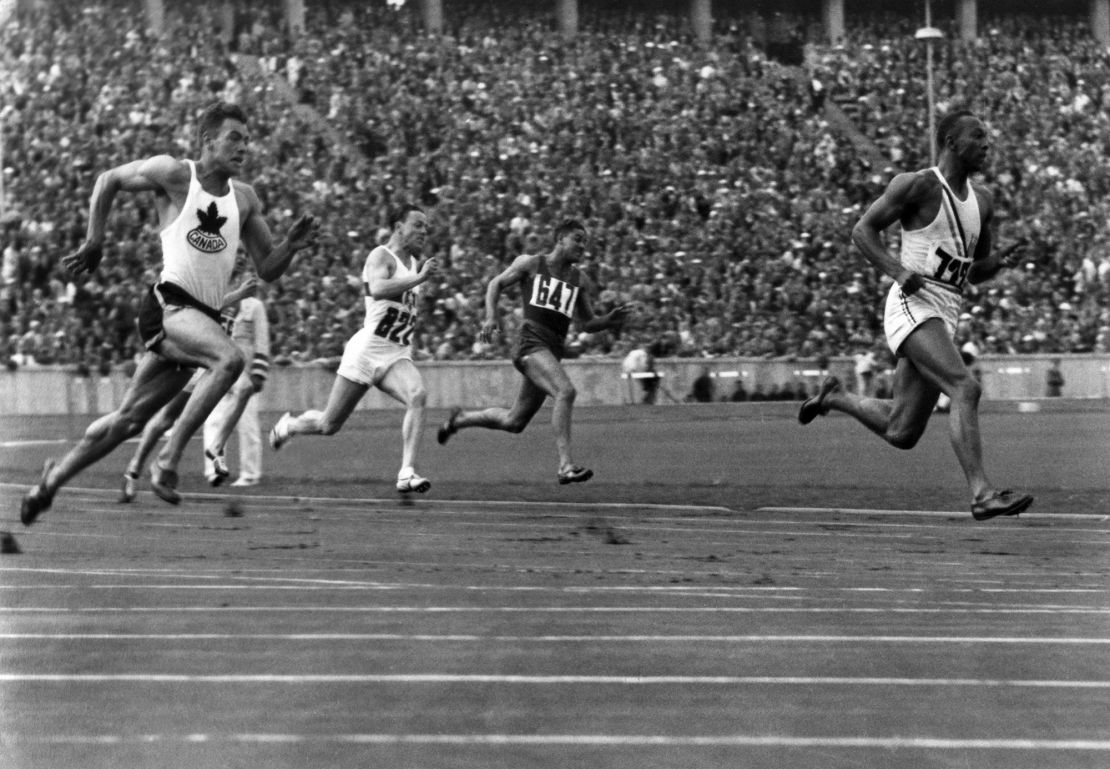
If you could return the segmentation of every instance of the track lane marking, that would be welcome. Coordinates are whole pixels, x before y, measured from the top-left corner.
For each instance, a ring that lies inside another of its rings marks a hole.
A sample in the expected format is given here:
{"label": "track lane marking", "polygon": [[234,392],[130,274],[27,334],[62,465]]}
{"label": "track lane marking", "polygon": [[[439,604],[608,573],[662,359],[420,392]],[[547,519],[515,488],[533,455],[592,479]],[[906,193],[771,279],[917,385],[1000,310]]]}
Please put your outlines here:
{"label": "track lane marking", "polygon": [[593,675],[440,674],[185,674],[163,673],[79,674],[40,674],[0,673],[0,683],[144,683],[249,684],[341,684],[345,683],[464,684],[477,683],[541,685],[697,685],[872,686],[1067,689],[1110,689],[1110,680],[1077,681],[1072,680],[1001,679],[814,676],[719,676],[669,675],[647,676]]}
{"label": "track lane marking", "polygon": [[5,734],[5,742],[13,744],[64,745],[146,745],[156,743],[185,744],[209,743],[258,745],[300,743],[324,744],[461,746],[632,747],[745,747],[798,748],[802,747],[954,750],[1072,751],[1097,752],[1110,751],[1110,739],[1038,739],[1025,737],[972,739],[920,736],[869,737],[857,736],[832,737],[824,736],[758,735],[548,734],[473,734],[365,733],[357,734],[251,733],[124,734],[110,734],[28,737],[16,734]]}
{"label": "track lane marking", "polygon": [[294,641],[354,641],[497,642],[560,643],[566,642],[587,643],[697,643],[884,643],[1034,645],[1110,645],[1110,637],[1017,637],[995,636],[916,636],[894,635],[870,636],[835,635],[775,635],[771,634],[721,635],[664,635],[660,634],[618,635],[565,635],[400,634],[396,633],[164,633],[2,633],[0,640],[183,640],[271,640]]}

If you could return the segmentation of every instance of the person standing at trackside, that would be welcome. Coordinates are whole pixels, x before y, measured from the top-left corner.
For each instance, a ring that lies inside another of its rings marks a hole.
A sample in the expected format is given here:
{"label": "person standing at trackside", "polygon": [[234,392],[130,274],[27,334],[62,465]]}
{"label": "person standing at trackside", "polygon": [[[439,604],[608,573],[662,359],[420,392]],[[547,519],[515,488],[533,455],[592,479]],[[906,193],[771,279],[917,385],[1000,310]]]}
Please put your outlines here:
{"label": "person standing at trackside", "polygon": [[521,255],[489,282],[486,292],[486,317],[480,333],[482,340],[488,342],[500,329],[498,303],[503,289],[520,285],[524,306],[522,327],[512,362],[524,379],[512,408],[496,407],[473,411],[453,410],[438,432],[437,440],[442,445],[461,428],[480,427],[517,433],[524,430],[549,395],[554,399],[552,420],[558,456],[557,480],[561,484],[584,482],[593,477],[593,471],[574,463],[571,454],[571,421],[576,391],[561,363],[566,336],[572,319],[577,319],[585,333],[593,333],[620,326],[630,311],[629,305],[621,305],[605,315],[595,316],[582,286],[577,263],[585,253],[588,237],[586,227],[578,220],[566,219],[555,230],[555,247],[550,254]]}
{"label": "person standing at trackside", "polygon": [[219,485],[229,474],[225,453],[225,447],[233,428],[237,433],[239,445],[239,476],[231,485],[235,487],[257,486],[262,476],[262,437],[258,414],[257,394],[261,393],[268,376],[270,364],[270,343],[269,324],[264,303],[258,296],[244,298],[223,314],[229,335],[241,350],[247,363],[239,378],[228,392],[218,403],[204,423],[204,474],[210,484]]}
{"label": "person standing at trackside", "polygon": [[[960,110],[946,115],[937,125],[938,166],[896,176],[856,224],[851,237],[868,261],[894,280],[886,300],[884,327],[889,347],[896,357],[892,400],[862,397],[844,390],[836,376],[825,378],[817,394],[803,403],[797,418],[805,425],[832,409],[849,414],[897,448],[911,449],[922,436],[941,392],[950,398],[949,430],[951,443],[968,482],[972,496],[971,511],[976,520],[1021,513],[1033,503],[1033,496],[992,487],[984,471],[978,416],[981,386],[962,359],[954,341],[964,284],[987,281],[1005,267],[1012,267],[1012,255],[1024,243],[1020,241],[996,254],[991,254],[993,198],[985,188],[972,183],[969,176],[984,169],[989,148],[988,132],[983,122],[970,111]],[[900,260],[889,255],[881,238],[882,230],[899,221],[902,232]]]}
{"label": "person standing at trackside", "polygon": [[391,234],[387,242],[371,250],[362,273],[366,314],[364,326],[347,342],[325,410],[308,410],[296,418],[284,413],[269,433],[269,441],[276,451],[297,434],[332,435],[339,431],[369,388],[376,387],[407,406],[402,428],[403,447],[401,467],[396,483],[397,491],[424,493],[430,489],[432,482],[416,473],[415,464],[422,433],[426,391],[422,377],[412,358],[412,339],[417,326],[420,287],[436,274],[438,266],[435,258],[418,259],[426,247],[428,223],[425,213],[416,205],[405,205],[389,222]]}
{"label": "person standing at trackside", "polygon": [[1065,380],[1060,367],[1060,358],[1056,358],[1051,361],[1050,367],[1046,372],[1046,397],[1061,397],[1063,388],[1065,384]]}
{"label": "person standing at trackside", "polygon": [[22,497],[21,520],[27,526],[50,507],[57,490],[71,478],[141,431],[148,420],[184,388],[195,368],[207,368],[151,470],[151,487],[160,498],[172,503],[179,503],[177,467],[190,438],[238,377],[244,365],[242,353],[221,328],[219,305],[226,293],[241,242],[261,279],[272,282],[286,272],[298,250],[314,244],[318,225],[310,214],[296,219],[284,241],[275,245],[254,187],[235,178],[246,164],[250,139],[245,112],[235,104],[215,103],[204,111],[197,125],[202,152],[199,160],[179,160],[164,154],[130,162],[106,171],[97,178],[90,202],[89,223],[85,242],[74,253],[63,258],[63,265],[74,274],[94,272],[103,257],[108,215],[118,192],[152,192],[159,217],[163,264],[158,282],[152,286],[139,310],[138,328],[146,350],[118,409],[92,422],[79,443],[58,462],[47,460],[39,482]]}

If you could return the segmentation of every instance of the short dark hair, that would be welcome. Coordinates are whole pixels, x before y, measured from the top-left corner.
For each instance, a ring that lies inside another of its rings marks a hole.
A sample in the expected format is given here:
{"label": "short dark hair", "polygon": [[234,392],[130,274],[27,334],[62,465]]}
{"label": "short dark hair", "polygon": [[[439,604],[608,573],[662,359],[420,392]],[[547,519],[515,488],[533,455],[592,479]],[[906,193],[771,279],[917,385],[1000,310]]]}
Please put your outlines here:
{"label": "short dark hair", "polygon": [[938,151],[943,149],[947,138],[952,135],[957,125],[962,118],[968,117],[977,118],[974,112],[967,109],[957,109],[944,115],[937,124],[936,131],[935,140]]}
{"label": "short dark hair", "polygon": [[248,120],[244,111],[239,105],[228,102],[214,102],[204,109],[198,121],[198,137],[202,143],[206,135],[211,135],[218,131],[225,120],[230,119],[236,120],[245,124]]}
{"label": "short dark hair", "polygon": [[573,231],[578,230],[586,233],[586,227],[582,221],[574,218],[566,218],[559,223],[555,230],[554,236],[556,242],[560,241],[563,237]]}
{"label": "short dark hair", "polygon": [[398,224],[404,223],[411,212],[416,212],[423,213],[423,209],[415,204],[407,203],[401,206],[389,217],[388,224],[391,231],[395,229]]}

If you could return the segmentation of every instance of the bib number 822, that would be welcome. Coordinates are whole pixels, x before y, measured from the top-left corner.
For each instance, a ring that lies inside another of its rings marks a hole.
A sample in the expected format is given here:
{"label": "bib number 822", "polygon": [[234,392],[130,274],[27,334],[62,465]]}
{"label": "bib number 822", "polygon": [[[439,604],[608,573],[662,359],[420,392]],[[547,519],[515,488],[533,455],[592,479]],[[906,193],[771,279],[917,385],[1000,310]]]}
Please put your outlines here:
{"label": "bib number 822", "polygon": [[402,311],[395,307],[389,307],[375,329],[374,334],[394,343],[406,346],[410,345],[415,326],[415,315],[407,311]]}

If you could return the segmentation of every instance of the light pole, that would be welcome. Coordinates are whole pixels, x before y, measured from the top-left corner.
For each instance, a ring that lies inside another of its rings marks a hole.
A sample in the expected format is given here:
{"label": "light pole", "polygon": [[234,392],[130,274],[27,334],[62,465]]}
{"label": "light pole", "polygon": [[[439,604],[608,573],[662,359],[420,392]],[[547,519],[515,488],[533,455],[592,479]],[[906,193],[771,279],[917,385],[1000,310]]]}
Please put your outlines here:
{"label": "light pole", "polygon": [[927,63],[926,69],[927,85],[928,140],[930,164],[934,166],[936,162],[935,129],[935,117],[933,71],[933,44],[935,40],[944,39],[943,31],[931,25],[931,15],[930,0],[925,0],[925,26],[916,30],[915,39],[923,41],[926,45]]}

